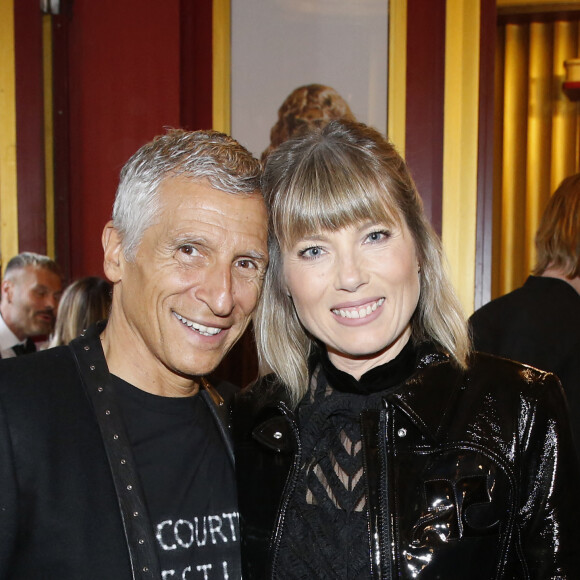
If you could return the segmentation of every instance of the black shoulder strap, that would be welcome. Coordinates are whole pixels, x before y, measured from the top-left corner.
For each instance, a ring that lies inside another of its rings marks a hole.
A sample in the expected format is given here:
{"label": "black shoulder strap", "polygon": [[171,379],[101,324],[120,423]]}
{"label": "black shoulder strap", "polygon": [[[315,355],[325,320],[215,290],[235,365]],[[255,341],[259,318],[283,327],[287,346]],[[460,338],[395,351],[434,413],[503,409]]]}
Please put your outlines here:
{"label": "black shoulder strap", "polygon": [[111,383],[111,379],[96,328],[91,328],[86,334],[73,341],[69,345],[73,353],[88,396],[93,406],[107,455],[118,499],[128,546],[134,580],[160,579],[160,572],[155,542],[131,447],[127,437],[124,424]]}

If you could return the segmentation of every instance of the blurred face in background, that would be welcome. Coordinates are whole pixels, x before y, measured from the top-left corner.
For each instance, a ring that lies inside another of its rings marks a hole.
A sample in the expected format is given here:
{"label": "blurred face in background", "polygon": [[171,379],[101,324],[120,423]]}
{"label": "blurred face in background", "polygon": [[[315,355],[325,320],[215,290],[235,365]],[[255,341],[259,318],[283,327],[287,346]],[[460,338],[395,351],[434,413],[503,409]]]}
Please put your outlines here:
{"label": "blurred face in background", "polygon": [[59,302],[62,291],[62,282],[60,276],[45,268],[36,267],[31,265],[11,272],[9,278],[4,280],[2,284],[2,315],[5,321],[14,334],[21,340],[30,337],[50,334],[53,329]]}

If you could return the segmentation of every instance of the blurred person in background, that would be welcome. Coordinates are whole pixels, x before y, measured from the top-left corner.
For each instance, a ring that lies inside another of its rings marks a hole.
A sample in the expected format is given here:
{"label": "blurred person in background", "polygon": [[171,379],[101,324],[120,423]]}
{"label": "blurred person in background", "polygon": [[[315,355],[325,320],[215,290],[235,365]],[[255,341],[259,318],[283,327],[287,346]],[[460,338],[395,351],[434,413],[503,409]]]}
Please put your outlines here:
{"label": "blurred person in background", "polygon": [[354,121],[355,118],[348,104],[342,96],[333,88],[322,84],[308,84],[297,88],[289,94],[278,110],[278,119],[271,129],[269,146],[263,152],[261,158],[263,163],[269,154],[285,141],[298,134],[305,132],[314,127],[322,127],[332,120],[343,119]]}
{"label": "blurred person in background", "polygon": [[535,267],[523,286],[484,305],[471,316],[470,321],[474,345],[477,350],[512,359],[556,374],[560,379],[568,399],[572,428],[577,448],[580,444],[580,173],[565,178],[549,200],[543,213],[535,238],[537,259]]}
{"label": "blurred person in background", "polygon": [[54,260],[45,255],[29,252],[23,252],[13,257],[7,264],[1,286],[0,313],[0,358],[9,358],[37,351],[35,339],[48,336],[53,330],[62,290],[62,281],[60,269]]}
{"label": "blurred person in background", "polygon": [[72,283],[64,290],[60,302],[53,335],[48,346],[53,347],[67,344],[94,323],[108,318],[112,299],[112,286],[110,282],[100,277],[92,276],[79,279]]}

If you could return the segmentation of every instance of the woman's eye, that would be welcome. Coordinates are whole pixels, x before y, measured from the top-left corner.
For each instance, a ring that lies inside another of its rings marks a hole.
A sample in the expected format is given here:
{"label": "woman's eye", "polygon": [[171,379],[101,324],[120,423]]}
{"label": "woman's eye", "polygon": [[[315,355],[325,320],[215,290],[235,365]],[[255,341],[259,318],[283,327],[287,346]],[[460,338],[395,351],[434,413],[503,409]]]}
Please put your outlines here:
{"label": "woman's eye", "polygon": [[319,247],[309,247],[299,251],[299,256],[302,257],[309,259],[313,259],[319,257],[323,253],[321,248]]}
{"label": "woman's eye", "polygon": [[388,238],[390,236],[390,232],[385,230],[380,230],[382,231],[374,231],[368,234],[367,239],[371,242],[378,242]]}

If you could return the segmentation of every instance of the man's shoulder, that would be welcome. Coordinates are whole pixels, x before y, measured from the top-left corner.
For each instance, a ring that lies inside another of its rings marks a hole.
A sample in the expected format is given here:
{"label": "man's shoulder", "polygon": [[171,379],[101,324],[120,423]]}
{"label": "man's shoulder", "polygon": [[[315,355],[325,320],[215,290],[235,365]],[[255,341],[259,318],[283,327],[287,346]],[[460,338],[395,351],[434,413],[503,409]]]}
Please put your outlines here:
{"label": "man's shoulder", "polygon": [[44,385],[48,386],[52,384],[63,385],[67,378],[76,375],[76,366],[71,351],[67,346],[53,348],[23,356],[0,360],[0,394],[15,387],[21,390],[25,389],[29,386]]}

